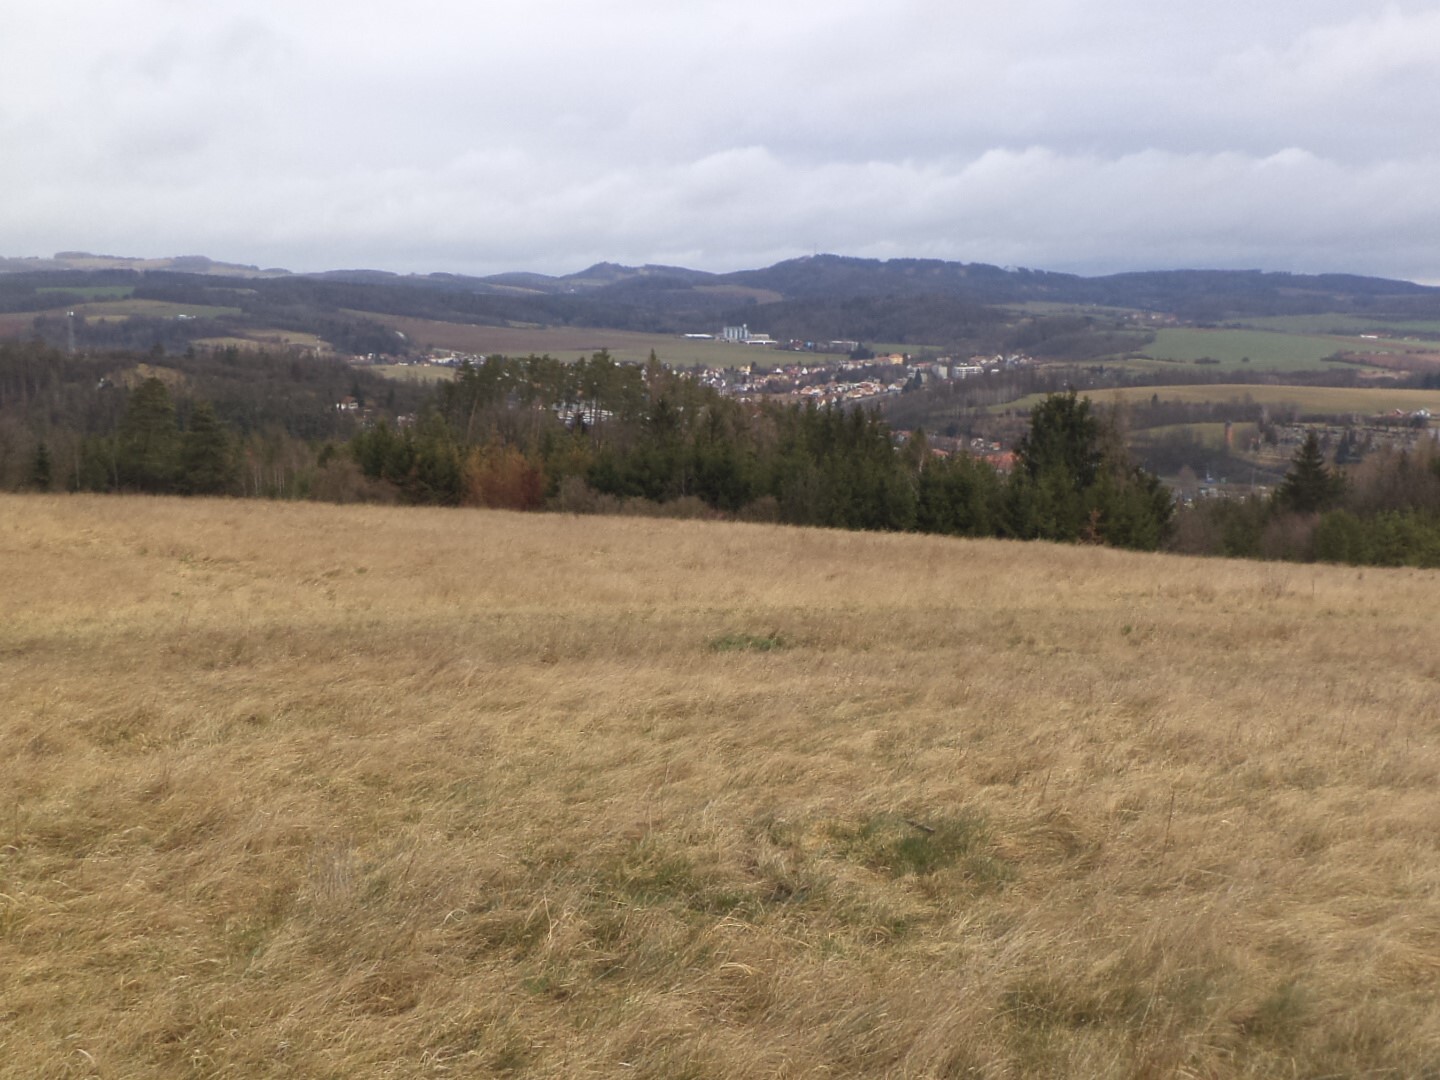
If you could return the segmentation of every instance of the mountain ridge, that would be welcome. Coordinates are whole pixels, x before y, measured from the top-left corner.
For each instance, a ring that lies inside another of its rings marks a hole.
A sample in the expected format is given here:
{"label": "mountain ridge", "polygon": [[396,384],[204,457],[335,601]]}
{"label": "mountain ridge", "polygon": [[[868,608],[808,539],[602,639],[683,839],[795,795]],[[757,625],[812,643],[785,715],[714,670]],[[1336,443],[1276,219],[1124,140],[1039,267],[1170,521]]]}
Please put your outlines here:
{"label": "mountain ridge", "polygon": [[302,272],[215,260],[201,254],[150,258],[63,251],[50,256],[0,257],[0,274],[120,270],[242,277],[294,277],[336,281],[435,284],[555,293],[602,290],[649,280],[690,288],[700,284],[756,287],[791,297],[859,288],[861,296],[889,292],[906,295],[990,291],[1007,284],[1013,290],[1072,292],[1138,282],[1166,282],[1191,287],[1241,279],[1270,287],[1308,288],[1381,294],[1440,294],[1440,288],[1403,279],[1338,271],[1311,274],[1280,270],[1182,267],[1085,275],[1027,267],[1001,267],[986,263],[907,257],[880,259],[824,253],[791,258],[764,267],[717,273],[665,264],[628,265],[605,260],[575,272],[555,275],[521,270],[479,275],[441,271],[406,273],[362,267]]}

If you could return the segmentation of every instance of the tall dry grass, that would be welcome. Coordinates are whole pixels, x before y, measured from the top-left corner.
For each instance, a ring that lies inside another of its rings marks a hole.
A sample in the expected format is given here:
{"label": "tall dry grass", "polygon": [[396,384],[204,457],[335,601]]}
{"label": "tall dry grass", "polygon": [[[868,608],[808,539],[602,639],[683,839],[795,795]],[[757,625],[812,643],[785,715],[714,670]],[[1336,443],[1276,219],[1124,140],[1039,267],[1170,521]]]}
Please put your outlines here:
{"label": "tall dry grass", "polygon": [[154,499],[0,497],[0,1065],[0,1077],[279,1076],[1440,1076],[1440,650],[1440,576],[1418,572],[1229,563],[1076,548],[684,522]]}

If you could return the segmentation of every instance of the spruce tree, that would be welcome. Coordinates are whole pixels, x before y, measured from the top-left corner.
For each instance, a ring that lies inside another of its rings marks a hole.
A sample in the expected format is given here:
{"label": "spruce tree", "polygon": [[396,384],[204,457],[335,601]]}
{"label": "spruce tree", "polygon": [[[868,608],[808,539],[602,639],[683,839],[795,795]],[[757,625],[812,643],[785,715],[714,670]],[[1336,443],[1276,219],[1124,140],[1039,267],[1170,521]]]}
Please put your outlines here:
{"label": "spruce tree", "polygon": [[32,489],[39,491],[49,491],[51,487],[53,478],[53,471],[52,460],[46,443],[42,440],[37,444],[28,479],[28,486]]}
{"label": "spruce tree", "polygon": [[166,387],[158,378],[149,377],[132,392],[119,426],[116,442],[116,468],[120,488],[152,492],[165,492],[173,489],[177,470],[180,439],[173,403]]}
{"label": "spruce tree", "polygon": [[184,493],[199,495],[218,495],[232,493],[238,480],[238,472],[233,447],[228,433],[210,403],[201,401],[192,410],[189,427],[182,439],[179,454],[179,487]]}
{"label": "spruce tree", "polygon": [[1310,431],[1292,460],[1292,464],[1275,496],[1275,502],[1279,508],[1297,513],[1317,513],[1329,508],[1337,502],[1344,489],[1344,477],[1327,468],[1316,432]]}

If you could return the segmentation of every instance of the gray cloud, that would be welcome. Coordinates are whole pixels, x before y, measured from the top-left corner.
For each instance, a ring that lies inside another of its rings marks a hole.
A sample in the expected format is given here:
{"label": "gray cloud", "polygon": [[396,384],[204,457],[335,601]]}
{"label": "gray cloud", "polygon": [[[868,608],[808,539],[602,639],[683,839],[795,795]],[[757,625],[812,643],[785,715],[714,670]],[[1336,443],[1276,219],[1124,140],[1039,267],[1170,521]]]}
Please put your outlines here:
{"label": "gray cloud", "polygon": [[1009,5],[731,0],[677,5],[647,0],[468,5],[454,0],[212,3],[199,10],[170,0],[141,0],[85,13],[27,5],[0,40],[0,234],[8,255],[81,247],[150,256],[191,252],[306,270],[356,264],[403,270],[571,270],[601,258],[731,269],[818,250],[880,256],[920,255],[1093,272],[1161,266],[1250,266],[1440,278],[1433,252],[1440,248],[1440,105],[1430,74],[1440,51],[1440,3],[1398,3],[1382,8],[1319,0],[1256,13],[1236,0],[1155,5],[1134,0],[1019,0]]}

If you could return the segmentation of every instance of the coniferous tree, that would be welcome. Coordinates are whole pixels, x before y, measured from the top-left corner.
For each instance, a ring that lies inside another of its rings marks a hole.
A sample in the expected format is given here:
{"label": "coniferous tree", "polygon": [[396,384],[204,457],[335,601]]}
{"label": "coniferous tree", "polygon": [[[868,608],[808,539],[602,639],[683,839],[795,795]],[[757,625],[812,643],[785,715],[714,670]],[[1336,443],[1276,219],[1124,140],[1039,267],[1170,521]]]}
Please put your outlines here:
{"label": "coniferous tree", "polygon": [[116,469],[120,488],[152,492],[172,491],[176,477],[180,439],[173,402],[164,383],[156,377],[149,377],[132,392],[116,438]]}
{"label": "coniferous tree", "polygon": [[34,490],[41,491],[49,491],[52,485],[53,475],[52,459],[45,441],[41,440],[37,445],[30,469],[27,486]]}
{"label": "coniferous tree", "polygon": [[210,404],[202,401],[192,411],[189,428],[182,438],[179,453],[179,489],[188,494],[217,495],[233,493],[238,480],[238,468],[230,436]]}
{"label": "coniferous tree", "polygon": [[1310,431],[1292,460],[1292,464],[1275,496],[1276,506],[1297,513],[1315,513],[1328,509],[1337,502],[1344,490],[1344,478],[1327,467],[1315,431]]}
{"label": "coniferous tree", "polygon": [[1078,398],[1073,390],[1065,394],[1049,394],[1031,413],[1031,428],[1016,450],[1020,462],[1009,484],[1009,533],[1018,537],[1068,541],[1083,540],[1144,549],[1155,549],[1170,535],[1174,502],[1156,476],[1131,465],[1116,419],[1096,417],[1087,399]]}

